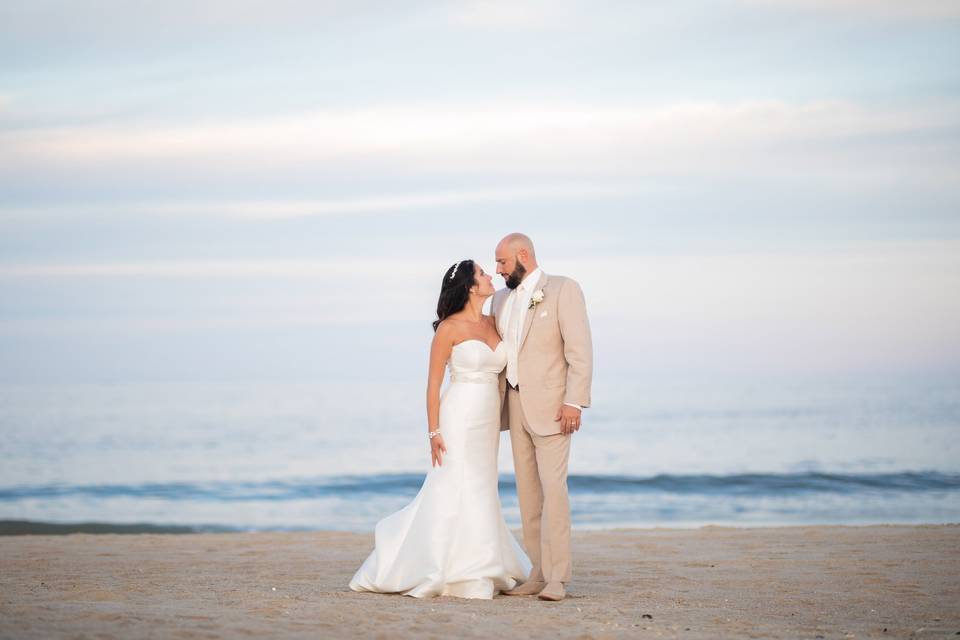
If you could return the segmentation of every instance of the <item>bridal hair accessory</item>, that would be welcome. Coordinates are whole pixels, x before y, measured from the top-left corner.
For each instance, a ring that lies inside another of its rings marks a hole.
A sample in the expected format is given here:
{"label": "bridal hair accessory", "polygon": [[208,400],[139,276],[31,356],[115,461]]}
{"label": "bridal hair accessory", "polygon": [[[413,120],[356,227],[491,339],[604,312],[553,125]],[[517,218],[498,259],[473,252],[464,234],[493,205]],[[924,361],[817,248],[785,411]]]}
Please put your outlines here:
{"label": "bridal hair accessory", "polygon": [[543,301],[544,297],[544,293],[542,289],[539,289],[532,294],[528,308],[528,309],[532,309],[538,304]]}
{"label": "bridal hair accessory", "polygon": [[459,261],[461,262],[456,263],[450,276],[451,281],[455,276],[458,268],[463,261]]}

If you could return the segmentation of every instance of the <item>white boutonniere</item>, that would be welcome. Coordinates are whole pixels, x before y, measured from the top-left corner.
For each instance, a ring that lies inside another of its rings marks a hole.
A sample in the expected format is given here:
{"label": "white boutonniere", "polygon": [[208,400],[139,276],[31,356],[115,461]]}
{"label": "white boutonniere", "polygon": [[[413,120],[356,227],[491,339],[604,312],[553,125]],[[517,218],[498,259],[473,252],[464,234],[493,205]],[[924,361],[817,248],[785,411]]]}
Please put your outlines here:
{"label": "white boutonniere", "polygon": [[544,297],[544,293],[542,289],[539,289],[532,294],[528,308],[528,309],[532,309],[538,304],[543,301]]}

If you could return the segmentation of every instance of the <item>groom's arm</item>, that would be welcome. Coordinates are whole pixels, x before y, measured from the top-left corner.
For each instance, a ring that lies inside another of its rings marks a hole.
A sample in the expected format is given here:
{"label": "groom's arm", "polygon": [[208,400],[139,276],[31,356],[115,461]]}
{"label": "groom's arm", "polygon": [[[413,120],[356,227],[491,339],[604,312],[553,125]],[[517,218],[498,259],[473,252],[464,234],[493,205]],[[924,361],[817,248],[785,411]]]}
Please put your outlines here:
{"label": "groom's arm", "polygon": [[558,302],[558,322],[564,345],[564,356],[568,365],[564,403],[589,408],[593,364],[591,335],[584,296],[582,290],[576,281],[568,279],[562,285]]}

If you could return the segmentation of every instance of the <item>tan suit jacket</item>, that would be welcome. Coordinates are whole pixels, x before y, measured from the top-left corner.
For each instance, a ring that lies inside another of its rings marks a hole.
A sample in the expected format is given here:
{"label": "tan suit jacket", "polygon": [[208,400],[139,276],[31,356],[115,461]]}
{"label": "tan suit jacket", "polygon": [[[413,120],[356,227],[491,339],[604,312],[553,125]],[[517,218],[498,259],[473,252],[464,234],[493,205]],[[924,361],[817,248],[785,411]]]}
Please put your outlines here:
{"label": "tan suit jacket", "polygon": [[[563,402],[589,407],[591,402],[590,394],[592,378],[592,341],[583,293],[578,283],[570,278],[542,273],[532,291],[543,290],[544,299],[527,312],[521,333],[518,357],[519,392],[523,413],[531,430],[542,436],[560,433],[560,423],[554,419]],[[505,288],[495,293],[491,309],[500,329],[500,314],[508,311],[504,306],[512,290]],[[502,401],[501,431],[510,429],[507,403]],[[505,396],[507,383],[505,369],[499,380],[501,397]]]}

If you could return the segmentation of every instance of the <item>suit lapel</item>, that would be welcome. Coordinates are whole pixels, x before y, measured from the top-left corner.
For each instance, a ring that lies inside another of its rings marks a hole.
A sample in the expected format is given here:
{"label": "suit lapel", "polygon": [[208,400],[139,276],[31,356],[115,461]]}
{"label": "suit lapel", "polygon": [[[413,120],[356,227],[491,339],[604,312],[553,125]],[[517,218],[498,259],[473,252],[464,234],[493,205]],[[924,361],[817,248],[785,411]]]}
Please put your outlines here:
{"label": "suit lapel", "polygon": [[[524,320],[524,324],[521,335],[520,342],[518,348],[518,353],[522,348],[531,327],[535,314],[536,306],[532,309],[528,309]],[[542,272],[537,282],[533,287],[532,291],[535,292],[545,287],[549,278],[546,273]]]}

